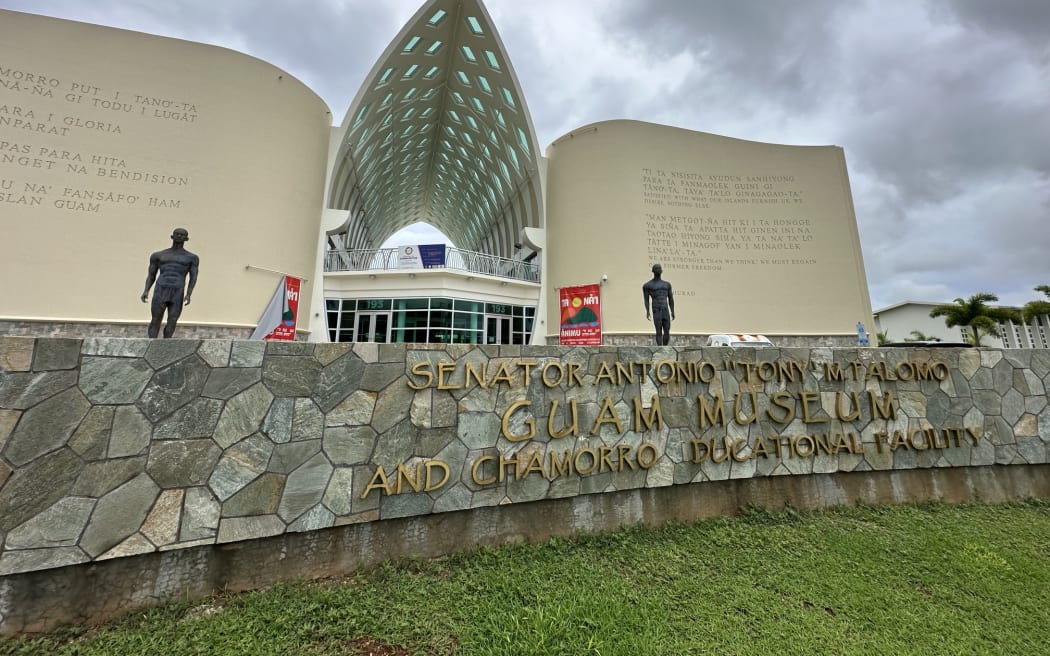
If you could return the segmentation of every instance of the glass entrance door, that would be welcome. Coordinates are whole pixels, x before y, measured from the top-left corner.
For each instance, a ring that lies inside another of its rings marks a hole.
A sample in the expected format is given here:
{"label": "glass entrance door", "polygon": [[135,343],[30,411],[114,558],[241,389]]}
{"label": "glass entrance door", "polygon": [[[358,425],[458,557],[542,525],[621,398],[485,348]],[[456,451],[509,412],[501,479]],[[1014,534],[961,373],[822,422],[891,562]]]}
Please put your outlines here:
{"label": "glass entrance door", "polygon": [[381,313],[373,312],[359,312],[356,317],[355,341],[359,343],[388,343],[390,339],[390,313],[386,312]]}
{"label": "glass entrance door", "polygon": [[511,317],[505,316],[500,316],[486,315],[485,323],[486,327],[485,344],[507,344],[511,343]]}

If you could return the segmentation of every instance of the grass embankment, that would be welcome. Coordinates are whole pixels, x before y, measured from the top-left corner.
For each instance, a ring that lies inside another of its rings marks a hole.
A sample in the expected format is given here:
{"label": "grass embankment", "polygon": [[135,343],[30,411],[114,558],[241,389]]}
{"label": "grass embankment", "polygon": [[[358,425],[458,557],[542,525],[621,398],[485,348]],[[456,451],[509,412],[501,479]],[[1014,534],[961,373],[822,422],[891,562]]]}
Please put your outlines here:
{"label": "grass embankment", "polygon": [[582,655],[777,654],[1050,654],[1050,503],[1039,501],[1009,506],[908,506],[841,509],[809,513],[751,511],[744,516],[655,529],[637,528],[538,545],[481,550],[436,561],[393,564],[343,580],[275,586],[269,590],[156,609],[92,630],[67,630],[32,640],[0,640],[2,654],[151,655],[183,654],[316,656],[342,654]]}

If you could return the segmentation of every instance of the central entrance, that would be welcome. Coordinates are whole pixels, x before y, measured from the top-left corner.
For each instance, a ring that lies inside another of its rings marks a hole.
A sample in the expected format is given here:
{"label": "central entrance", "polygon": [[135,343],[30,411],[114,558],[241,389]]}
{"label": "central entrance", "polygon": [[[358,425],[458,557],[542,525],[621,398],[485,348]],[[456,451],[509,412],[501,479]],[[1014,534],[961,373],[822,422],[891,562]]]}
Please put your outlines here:
{"label": "central entrance", "polygon": [[355,341],[359,343],[390,343],[391,312],[358,312],[355,331]]}

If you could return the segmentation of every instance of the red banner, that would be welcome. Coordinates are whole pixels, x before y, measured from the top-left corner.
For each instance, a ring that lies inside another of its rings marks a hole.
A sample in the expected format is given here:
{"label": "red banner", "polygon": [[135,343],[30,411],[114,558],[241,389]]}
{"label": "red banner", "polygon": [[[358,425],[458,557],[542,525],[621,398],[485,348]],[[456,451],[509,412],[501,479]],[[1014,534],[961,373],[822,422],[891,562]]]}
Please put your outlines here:
{"label": "red banner", "polygon": [[293,341],[295,338],[301,280],[291,276],[285,276],[277,288],[250,339],[275,340]]}
{"label": "red banner", "polygon": [[598,283],[580,286],[560,288],[560,330],[559,339],[561,345],[578,346],[602,345],[600,289]]}

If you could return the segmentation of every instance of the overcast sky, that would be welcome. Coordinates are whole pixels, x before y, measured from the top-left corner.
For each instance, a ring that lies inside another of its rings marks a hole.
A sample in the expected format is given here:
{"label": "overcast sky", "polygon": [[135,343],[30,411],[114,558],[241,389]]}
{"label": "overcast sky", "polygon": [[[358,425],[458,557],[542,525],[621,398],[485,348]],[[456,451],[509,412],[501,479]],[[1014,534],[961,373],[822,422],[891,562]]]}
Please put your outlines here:
{"label": "overcast sky", "polygon": [[[1032,287],[1050,283],[1050,0],[485,0],[531,109],[541,147],[585,123],[616,118],[638,119],[739,138],[789,144],[842,146],[846,153],[873,309],[908,300],[946,302],[982,291],[999,295],[1001,303],[1020,304],[1042,297]],[[224,46],[256,56],[290,72],[321,95],[339,121],[375,60],[423,2],[417,0],[0,0],[0,7],[90,22]]]}

